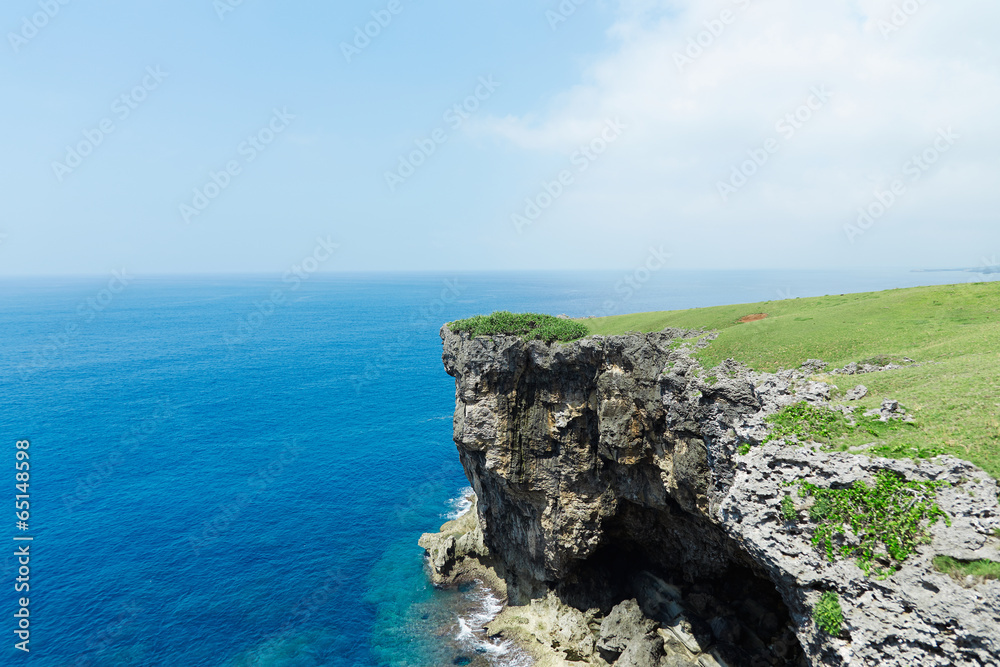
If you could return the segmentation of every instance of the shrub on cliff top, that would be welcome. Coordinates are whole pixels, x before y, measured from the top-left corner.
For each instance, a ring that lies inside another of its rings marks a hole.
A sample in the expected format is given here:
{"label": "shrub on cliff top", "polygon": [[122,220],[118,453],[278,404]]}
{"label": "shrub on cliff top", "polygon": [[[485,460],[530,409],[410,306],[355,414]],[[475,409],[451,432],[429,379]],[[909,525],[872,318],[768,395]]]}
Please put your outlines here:
{"label": "shrub on cliff top", "polygon": [[450,323],[449,328],[454,332],[468,332],[472,337],[496,335],[516,335],[526,340],[542,340],[548,343],[557,341],[566,342],[587,336],[590,332],[586,326],[576,321],[558,318],[550,315],[531,313],[516,314],[506,311],[498,311],[488,315],[480,315]]}

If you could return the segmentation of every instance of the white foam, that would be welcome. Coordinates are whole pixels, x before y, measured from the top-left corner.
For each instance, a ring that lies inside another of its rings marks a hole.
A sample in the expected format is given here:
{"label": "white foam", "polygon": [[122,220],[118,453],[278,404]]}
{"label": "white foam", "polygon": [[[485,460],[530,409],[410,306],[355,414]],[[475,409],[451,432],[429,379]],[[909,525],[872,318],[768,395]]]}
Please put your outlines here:
{"label": "white foam", "polygon": [[458,619],[459,627],[459,631],[456,636],[456,640],[463,644],[470,643],[475,643],[475,637],[471,628],[464,618],[460,617]]}
{"label": "white foam", "polygon": [[460,491],[460,495],[448,502],[448,506],[451,507],[451,511],[444,515],[447,519],[452,520],[456,519],[464,515],[470,511],[473,505],[474,491],[471,487],[465,487]]}
{"label": "white foam", "polygon": [[475,589],[469,597],[477,603],[477,608],[467,617],[458,616],[459,629],[456,640],[467,649],[486,656],[492,664],[498,667],[530,667],[534,664],[529,655],[509,640],[490,640],[483,627],[496,618],[503,609],[503,603],[478,580]]}
{"label": "white foam", "polygon": [[474,599],[479,603],[480,611],[471,617],[472,622],[479,626],[484,626],[496,618],[503,608],[503,603],[488,589],[482,586],[481,582],[477,582],[479,587],[474,595]]}

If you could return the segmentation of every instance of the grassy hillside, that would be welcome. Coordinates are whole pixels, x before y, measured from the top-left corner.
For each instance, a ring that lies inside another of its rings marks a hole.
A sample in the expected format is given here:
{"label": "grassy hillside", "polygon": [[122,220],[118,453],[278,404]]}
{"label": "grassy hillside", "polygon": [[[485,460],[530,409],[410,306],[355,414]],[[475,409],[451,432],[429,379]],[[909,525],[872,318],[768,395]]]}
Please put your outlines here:
{"label": "grassy hillside", "polygon": [[940,449],[978,464],[996,478],[1000,475],[1000,282],[927,287],[687,310],[637,314],[585,320],[592,333],[609,335],[635,331],[657,331],[667,327],[718,329],[720,337],[698,355],[707,367],[731,357],[763,371],[797,367],[808,358],[822,359],[837,367],[878,357],[896,359],[907,357],[926,364],[894,371],[854,376],[816,376],[838,386],[840,394],[860,383],[868,386],[869,396],[857,403],[865,408],[877,406],[883,398],[895,398],[918,418],[918,427],[887,434],[882,440],[903,452],[909,448]]}

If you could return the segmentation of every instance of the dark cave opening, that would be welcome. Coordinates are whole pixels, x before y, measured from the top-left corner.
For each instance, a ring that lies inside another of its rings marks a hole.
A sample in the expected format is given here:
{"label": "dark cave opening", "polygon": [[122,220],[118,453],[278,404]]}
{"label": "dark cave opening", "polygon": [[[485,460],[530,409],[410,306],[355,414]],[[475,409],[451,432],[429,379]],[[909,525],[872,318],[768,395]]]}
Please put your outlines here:
{"label": "dark cave opening", "polygon": [[608,523],[601,546],[562,580],[556,590],[563,601],[581,610],[598,607],[604,615],[622,601],[635,598],[645,616],[657,622],[668,639],[678,637],[677,646],[666,646],[695,664],[698,651],[691,651],[691,640],[705,652],[710,651],[730,667],[800,667],[808,664],[794,631],[794,621],[774,584],[736,543],[708,521],[688,514],[676,506],[654,510],[623,501],[617,516]]}

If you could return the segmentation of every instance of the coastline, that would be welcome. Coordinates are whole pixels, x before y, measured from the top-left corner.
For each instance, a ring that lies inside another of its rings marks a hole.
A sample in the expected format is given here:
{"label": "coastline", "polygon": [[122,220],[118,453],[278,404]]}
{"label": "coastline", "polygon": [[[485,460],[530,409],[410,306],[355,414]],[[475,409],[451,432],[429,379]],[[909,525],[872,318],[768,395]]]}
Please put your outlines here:
{"label": "coastline", "polygon": [[[502,567],[490,555],[484,543],[478,512],[478,500],[473,490],[469,490],[460,500],[458,516],[444,523],[437,532],[422,534],[418,544],[425,549],[428,575],[435,588],[459,590],[470,586],[472,590],[463,592],[480,600],[484,604],[481,612],[458,618],[460,631],[455,640],[487,655],[490,664],[500,667],[560,667],[569,663],[551,661],[523,632],[519,632],[519,616],[513,613],[508,597],[508,588]],[[455,664],[472,665],[464,659],[460,656]]]}
{"label": "coastline", "polygon": [[[561,345],[504,336],[476,338],[442,329],[445,369],[456,378],[455,442],[477,500],[465,515],[421,537],[434,583],[442,588],[478,579],[503,592],[500,613],[483,627],[490,641],[511,641],[532,655],[539,666],[694,667],[796,667],[812,664],[910,665],[929,657],[947,657],[920,665],[976,665],[996,639],[985,604],[996,582],[975,583],[975,595],[930,563],[939,554],[966,560],[999,556],[991,531],[998,527],[996,481],[968,462],[945,455],[919,461],[828,451],[810,439],[772,438],[769,417],[800,405],[838,415],[853,412],[836,403],[835,387],[817,373],[828,365],[813,359],[797,369],[765,374],[728,360],[707,372],[692,355],[712,333],[668,328],[656,333],[597,336]],[[851,560],[826,558],[808,539],[810,499],[789,494],[789,486],[807,483],[831,490],[852,487],[881,475],[919,486],[932,484],[948,523],[930,524],[904,567],[876,581]],[[814,623],[814,610],[828,591],[836,598],[840,620],[834,632]],[[907,420],[897,401],[885,400],[871,419]],[[935,630],[943,624],[961,629],[964,641]],[[904,646],[893,640],[903,631],[915,639]],[[872,373],[894,372],[898,364],[870,368]]]}
{"label": "coastline", "polygon": [[464,586],[478,586],[500,604],[499,610],[478,627],[468,627],[469,632],[483,632],[486,639],[495,646],[507,643],[514,646],[514,655],[502,663],[506,667],[567,667],[587,665],[609,665],[605,662],[569,662],[562,659],[559,652],[545,649],[565,633],[547,631],[548,627],[559,629],[566,616],[583,615],[576,610],[561,604],[552,594],[541,601],[533,601],[523,606],[512,606],[508,597],[508,588],[503,569],[492,557],[484,543],[478,512],[478,500],[473,491],[470,506],[459,516],[444,523],[437,532],[422,534],[418,544],[425,549],[429,578],[436,587],[443,589],[459,589]]}

